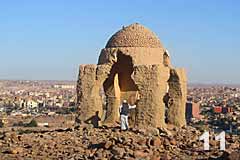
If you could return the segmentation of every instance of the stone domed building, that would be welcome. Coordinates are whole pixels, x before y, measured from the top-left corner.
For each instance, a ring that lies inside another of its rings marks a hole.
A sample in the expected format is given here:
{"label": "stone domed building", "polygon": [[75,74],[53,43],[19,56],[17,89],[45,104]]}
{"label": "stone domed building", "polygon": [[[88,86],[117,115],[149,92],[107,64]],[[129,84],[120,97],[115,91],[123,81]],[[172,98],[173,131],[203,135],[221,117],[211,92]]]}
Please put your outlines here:
{"label": "stone domed building", "polygon": [[79,110],[79,118],[83,121],[87,121],[92,120],[99,121],[103,124],[112,126],[116,125],[119,120],[119,107],[123,99],[127,99],[131,96],[136,96],[140,95],[140,99],[137,104],[137,108],[132,112],[130,119],[130,125],[141,128],[146,127],[164,127],[166,123],[172,124],[178,126],[182,126],[186,124],[185,119],[186,87],[186,77],[184,69],[177,69],[173,68],[170,62],[170,56],[168,52],[163,46],[157,36],[150,30],[139,24],[136,23],[123,28],[112,36],[107,43],[105,48],[101,51],[97,65],[80,65],[79,77],[77,86],[77,90]]}

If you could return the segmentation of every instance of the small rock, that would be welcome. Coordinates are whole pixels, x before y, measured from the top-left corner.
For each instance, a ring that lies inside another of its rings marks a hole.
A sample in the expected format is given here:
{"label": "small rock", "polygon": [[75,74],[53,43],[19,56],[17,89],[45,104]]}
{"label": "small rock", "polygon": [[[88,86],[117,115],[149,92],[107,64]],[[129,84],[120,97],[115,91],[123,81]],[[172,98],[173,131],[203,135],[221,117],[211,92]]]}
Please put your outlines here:
{"label": "small rock", "polygon": [[122,157],[123,156],[125,152],[124,148],[121,148],[114,146],[111,151],[112,153],[112,154]]}
{"label": "small rock", "polygon": [[4,133],[0,133],[0,140],[3,140],[5,138],[5,134]]}
{"label": "small rock", "polygon": [[105,149],[108,149],[113,145],[111,141],[107,141],[104,146]]}
{"label": "small rock", "polygon": [[148,154],[146,152],[137,150],[135,151],[134,152],[134,157],[137,158],[144,158],[148,156]]}
{"label": "small rock", "polygon": [[168,153],[165,153],[161,158],[161,160],[170,160],[171,158]]}
{"label": "small rock", "polygon": [[231,153],[230,154],[228,158],[230,159],[228,160],[235,160],[240,159],[240,152],[235,151]]}
{"label": "small rock", "polygon": [[148,135],[151,136],[159,136],[159,130],[156,128],[151,128],[153,127],[147,129],[147,131]]}
{"label": "small rock", "polygon": [[19,154],[23,152],[23,148],[19,147],[14,148],[10,149],[10,153],[13,154]]}
{"label": "small rock", "polygon": [[154,155],[149,158],[152,160],[160,160],[161,158],[162,157],[158,155]]}
{"label": "small rock", "polygon": [[150,145],[155,146],[153,147],[158,147],[162,145],[161,139],[159,137],[155,137],[150,140]]}
{"label": "small rock", "polygon": [[172,136],[172,133],[167,129],[162,127],[160,128],[159,129],[159,134],[161,135]]}
{"label": "small rock", "polygon": [[137,144],[142,145],[146,145],[146,142],[147,144],[146,138],[140,138],[137,140]]}
{"label": "small rock", "polygon": [[211,146],[216,146],[218,142],[214,140],[210,140],[209,143]]}
{"label": "small rock", "polygon": [[171,139],[170,142],[170,144],[175,146],[177,143],[175,139]]}

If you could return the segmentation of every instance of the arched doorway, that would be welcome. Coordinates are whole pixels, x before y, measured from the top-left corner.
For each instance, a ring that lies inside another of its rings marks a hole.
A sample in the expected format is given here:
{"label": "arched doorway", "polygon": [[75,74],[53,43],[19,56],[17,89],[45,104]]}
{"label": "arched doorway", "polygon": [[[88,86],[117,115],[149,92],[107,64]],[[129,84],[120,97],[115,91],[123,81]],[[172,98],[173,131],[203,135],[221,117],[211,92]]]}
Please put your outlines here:
{"label": "arched doorway", "polygon": [[[121,103],[124,99],[128,100],[128,98],[132,95],[136,95],[138,91],[138,89],[131,76],[133,72],[133,65],[132,58],[128,55],[125,54],[120,51],[117,51],[117,62],[112,65],[112,68],[109,76],[106,80],[103,85],[105,93],[106,93],[107,104],[106,109],[106,117],[105,121],[106,123],[116,121],[120,120],[119,119],[119,107]],[[131,122],[131,118],[130,116],[130,120]]]}

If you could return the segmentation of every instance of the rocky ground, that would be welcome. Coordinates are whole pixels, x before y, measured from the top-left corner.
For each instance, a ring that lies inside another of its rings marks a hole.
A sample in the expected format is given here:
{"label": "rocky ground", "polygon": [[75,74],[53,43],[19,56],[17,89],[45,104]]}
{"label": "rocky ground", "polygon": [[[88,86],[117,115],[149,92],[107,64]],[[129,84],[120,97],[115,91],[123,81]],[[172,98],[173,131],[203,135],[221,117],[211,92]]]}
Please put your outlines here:
{"label": "rocky ground", "polygon": [[101,160],[108,159],[123,159],[160,160],[180,159],[184,160],[201,159],[230,159],[235,160],[240,159],[239,147],[240,141],[239,137],[227,136],[226,139],[226,151],[219,151],[219,145],[216,141],[210,140],[210,151],[203,151],[203,143],[198,140],[202,133],[191,127],[176,128],[170,126],[166,129],[143,129],[141,130],[133,129],[129,131],[120,132],[119,128],[93,128],[89,126],[81,126],[74,129],[68,128],[64,129],[34,128],[12,128],[0,130],[0,159],[6,160],[7,159],[45,159],[69,159],[73,160],[78,159],[97,159]]}

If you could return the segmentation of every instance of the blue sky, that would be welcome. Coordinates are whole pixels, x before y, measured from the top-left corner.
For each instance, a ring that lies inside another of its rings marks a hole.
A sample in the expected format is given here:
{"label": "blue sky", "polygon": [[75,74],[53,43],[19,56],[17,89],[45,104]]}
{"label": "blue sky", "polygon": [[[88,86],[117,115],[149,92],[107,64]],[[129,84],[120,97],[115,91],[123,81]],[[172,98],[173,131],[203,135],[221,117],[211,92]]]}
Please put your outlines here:
{"label": "blue sky", "polygon": [[127,0],[115,1],[111,0],[107,1],[91,0],[86,1],[74,0],[43,0],[39,1],[35,0],[0,0],[0,79],[19,79],[42,80],[77,80],[78,66],[81,64],[96,64],[100,51],[105,45],[110,36],[122,27],[122,26],[137,22],[142,24],[154,31],[159,37],[163,44],[170,52],[173,65],[177,67],[185,67],[187,71],[189,82],[216,83],[236,83],[240,84],[239,64],[240,56],[240,1],[234,0],[152,0]]}

